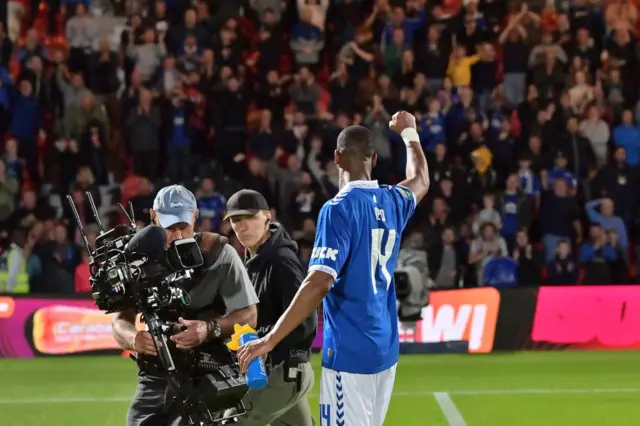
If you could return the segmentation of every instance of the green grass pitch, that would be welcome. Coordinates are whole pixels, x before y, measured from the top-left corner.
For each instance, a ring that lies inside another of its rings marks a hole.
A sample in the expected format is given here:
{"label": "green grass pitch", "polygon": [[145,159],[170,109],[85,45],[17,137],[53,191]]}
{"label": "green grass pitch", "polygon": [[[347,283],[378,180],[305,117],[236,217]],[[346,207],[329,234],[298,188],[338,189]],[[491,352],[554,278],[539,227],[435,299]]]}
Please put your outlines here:
{"label": "green grass pitch", "polygon": [[[640,424],[640,352],[587,352],[567,351],[481,355],[403,356],[399,363],[394,391],[385,425],[398,426],[446,426],[450,424],[433,393],[447,393],[467,426],[636,426]],[[136,377],[134,363],[127,358],[114,357],[46,358],[22,360],[0,359],[0,426],[123,426],[129,399],[134,390]],[[318,381],[310,398],[313,411],[318,412]],[[318,359],[314,358],[316,374],[320,371]]]}

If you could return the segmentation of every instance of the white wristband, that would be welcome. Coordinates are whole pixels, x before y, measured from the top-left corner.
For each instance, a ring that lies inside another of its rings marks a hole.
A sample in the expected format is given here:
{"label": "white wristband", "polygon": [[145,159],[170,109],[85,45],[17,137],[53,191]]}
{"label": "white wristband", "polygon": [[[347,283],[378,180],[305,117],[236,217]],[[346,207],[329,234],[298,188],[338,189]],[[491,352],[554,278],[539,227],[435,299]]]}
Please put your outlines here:
{"label": "white wristband", "polygon": [[402,131],[400,135],[407,146],[412,142],[420,142],[419,136],[417,131],[416,130],[416,129],[411,128],[407,128]]}

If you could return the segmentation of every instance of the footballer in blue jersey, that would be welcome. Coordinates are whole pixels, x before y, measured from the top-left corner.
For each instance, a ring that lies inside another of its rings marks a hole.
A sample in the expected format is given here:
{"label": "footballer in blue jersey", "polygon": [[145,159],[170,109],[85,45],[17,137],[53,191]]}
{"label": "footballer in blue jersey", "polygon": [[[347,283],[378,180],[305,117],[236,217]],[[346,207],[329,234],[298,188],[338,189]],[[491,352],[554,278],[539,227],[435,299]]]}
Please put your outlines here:
{"label": "footballer in blue jersey", "polygon": [[320,402],[321,426],[382,426],[392,393],[399,353],[397,310],[393,277],[402,233],[417,204],[426,194],[429,184],[427,163],[420,144],[414,116],[403,111],[393,115],[390,127],[401,135],[407,148],[406,180],[395,186],[381,185],[370,178],[376,159],[371,130],[360,126],[351,126],[344,129],[338,137],[334,160],[339,170],[340,192],[324,205],[319,215],[315,242],[307,276],[290,306],[269,333],[262,338],[244,345],[238,352],[238,359],[243,372],[255,357],[265,355],[315,310],[324,301],[323,363]]}
{"label": "footballer in blue jersey", "polygon": [[348,182],[334,198],[325,204],[319,214],[315,242],[308,270],[326,272],[334,278],[333,288],[326,296],[323,303],[324,318],[323,367],[338,371],[359,374],[374,374],[389,369],[397,363],[399,353],[398,324],[394,280],[394,275],[400,244],[400,238],[407,222],[415,208],[415,196],[411,190],[402,186],[379,185],[377,181],[363,180]]}

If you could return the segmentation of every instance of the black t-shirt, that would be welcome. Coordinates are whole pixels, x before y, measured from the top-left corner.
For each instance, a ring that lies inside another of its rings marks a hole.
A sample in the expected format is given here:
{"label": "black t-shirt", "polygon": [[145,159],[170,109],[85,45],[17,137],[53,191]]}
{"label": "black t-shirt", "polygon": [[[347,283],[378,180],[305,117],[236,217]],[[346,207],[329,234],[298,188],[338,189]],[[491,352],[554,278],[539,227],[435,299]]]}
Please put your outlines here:
{"label": "black t-shirt", "polygon": [[[353,81],[358,81],[368,76],[371,68],[372,63],[365,60],[358,55],[354,52],[353,56],[354,60],[353,64],[350,70],[350,74],[353,78]],[[367,43],[357,46],[362,50],[370,54],[374,54],[372,43],[368,42]]]}
{"label": "black t-shirt", "polygon": [[591,25],[591,13],[589,9],[585,6],[580,6],[578,7],[571,7],[569,14],[570,25],[573,31],[583,28],[590,29]]}
{"label": "black t-shirt", "polygon": [[579,211],[574,197],[559,197],[553,194],[549,194],[543,200],[540,217],[540,230],[543,235],[546,234],[570,238],[573,233],[573,222],[579,218]]}
{"label": "black t-shirt", "polygon": [[529,53],[529,49],[526,44],[518,42],[512,43],[508,42],[505,43],[503,48],[504,68],[504,73],[526,73],[527,71]]}

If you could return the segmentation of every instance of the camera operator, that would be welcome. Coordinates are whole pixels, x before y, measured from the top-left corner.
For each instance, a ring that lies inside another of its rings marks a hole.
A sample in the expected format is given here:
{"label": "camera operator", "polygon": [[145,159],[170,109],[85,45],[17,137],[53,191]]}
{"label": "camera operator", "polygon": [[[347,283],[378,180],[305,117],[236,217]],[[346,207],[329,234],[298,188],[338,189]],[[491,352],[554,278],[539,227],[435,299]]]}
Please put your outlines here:
{"label": "camera operator", "polygon": [[[304,268],[296,255],[297,245],[279,224],[271,223],[271,212],[264,197],[256,191],[241,190],[228,199],[226,218],[230,219],[233,231],[246,250],[245,265],[260,301],[258,316],[258,333],[261,337],[266,334],[290,305],[305,276]],[[314,383],[314,374],[309,360],[317,326],[317,316],[314,312],[290,335],[281,342],[270,354],[271,369],[269,373],[268,386],[262,390],[249,392],[252,409],[245,417],[239,418],[238,426],[290,425],[313,426],[307,395]]]}
{"label": "camera operator", "polygon": [[[231,336],[235,323],[256,326],[258,299],[241,259],[231,245],[226,244],[226,238],[212,233],[194,234],[194,224],[198,214],[195,195],[178,184],[161,189],[157,195],[150,213],[152,221],[166,230],[168,244],[178,239],[194,237],[199,244],[205,264],[195,270],[189,292],[191,302],[189,308],[195,318],[179,318],[184,330],[170,337],[177,349],[190,350],[207,342],[218,344],[217,340]],[[127,426],[164,426],[170,423],[166,399],[167,381],[160,373],[147,371],[143,363],[139,362],[140,371],[136,393],[128,412]],[[135,351],[140,359],[157,361],[156,353],[151,334],[146,331],[138,331],[135,326],[135,311],[116,313],[113,320],[113,336],[123,349]]]}

